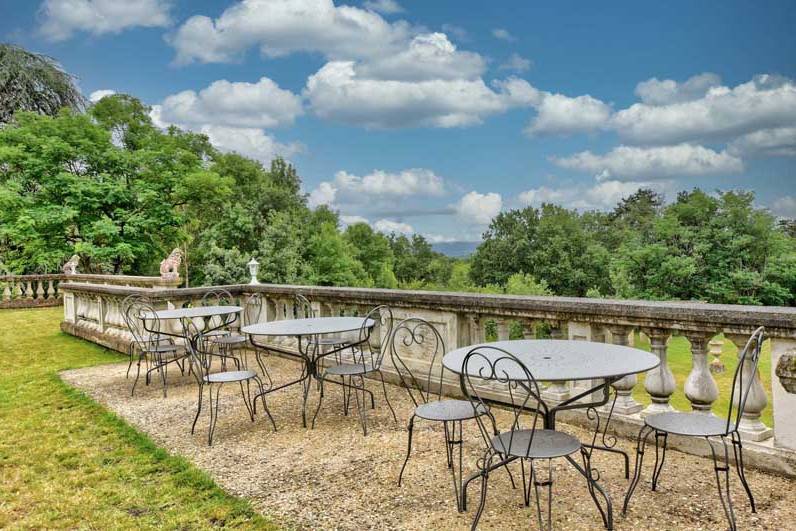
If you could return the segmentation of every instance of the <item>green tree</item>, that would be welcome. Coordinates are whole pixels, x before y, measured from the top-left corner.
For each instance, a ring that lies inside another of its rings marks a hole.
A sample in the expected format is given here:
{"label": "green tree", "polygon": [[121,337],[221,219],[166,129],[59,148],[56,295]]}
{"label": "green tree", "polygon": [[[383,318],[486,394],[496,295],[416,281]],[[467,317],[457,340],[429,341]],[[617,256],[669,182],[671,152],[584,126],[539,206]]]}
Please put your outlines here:
{"label": "green tree", "polygon": [[398,283],[393,269],[394,257],[388,238],[382,234],[375,231],[366,223],[355,223],[347,227],[344,233],[344,237],[351,247],[354,258],[362,264],[370,280],[370,284],[375,287],[386,288],[396,288]]}
{"label": "green tree", "polygon": [[63,70],[55,60],[47,56],[31,52],[11,44],[0,43],[0,124],[10,122],[15,112],[26,111],[55,116],[62,108],[66,107],[76,110],[82,110],[86,101],[75,84],[74,77]]}

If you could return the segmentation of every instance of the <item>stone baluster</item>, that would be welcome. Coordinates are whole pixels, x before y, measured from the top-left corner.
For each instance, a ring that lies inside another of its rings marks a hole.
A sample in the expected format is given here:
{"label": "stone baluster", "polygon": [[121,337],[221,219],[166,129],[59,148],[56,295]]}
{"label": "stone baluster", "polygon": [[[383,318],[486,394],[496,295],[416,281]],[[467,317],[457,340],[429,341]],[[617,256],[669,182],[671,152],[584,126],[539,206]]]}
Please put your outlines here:
{"label": "stone baluster", "polygon": [[22,286],[23,282],[21,281],[12,281],[14,285],[13,290],[13,299],[17,300],[22,298],[23,294]]}
{"label": "stone baluster", "polygon": [[509,340],[510,336],[510,323],[508,320],[500,318],[495,319],[497,331],[497,339],[500,341],[504,341]]}
{"label": "stone baluster", "polygon": [[645,330],[646,335],[650,338],[651,351],[660,361],[659,366],[647,372],[644,383],[645,389],[651,398],[651,403],[642,411],[642,416],[671,411],[670,398],[674,391],[676,386],[674,375],[668,364],[667,353],[667,343],[671,333],[667,330],[654,328]]}
{"label": "stone baluster", "polygon": [[[565,381],[563,382],[551,382],[544,391],[547,398],[554,402],[562,402],[570,397],[570,383]],[[563,323],[553,322],[550,329],[551,339],[565,339],[566,327],[561,324]]]}
{"label": "stone baluster", "polygon": [[39,300],[44,300],[45,298],[44,283],[44,279],[39,279],[37,282],[36,295],[36,299]]}
{"label": "stone baluster", "polygon": [[[482,317],[478,314],[469,314],[468,318],[470,330],[470,338],[473,344],[479,344],[485,342],[485,334],[483,322]],[[467,346],[465,345],[459,345],[462,346]]]}
{"label": "stone baluster", "polygon": [[[762,422],[760,417],[768,402],[765,390],[762,385],[758,371],[751,361],[747,359],[741,368],[741,374],[734,393],[734,406],[738,405],[742,391],[738,387],[742,382],[745,387],[751,381],[751,387],[748,394],[738,429],[742,437],[747,440],[760,441],[770,438],[773,434],[773,430]],[[732,341],[737,346],[739,359],[749,338],[748,335],[727,334],[726,337]]]}
{"label": "stone baluster", "polygon": [[719,339],[714,339],[709,342],[709,353],[713,358],[709,366],[709,370],[713,373],[721,373],[727,369],[721,359],[723,343],[723,341]]}
{"label": "stone baluster", "polygon": [[48,294],[49,298],[53,299],[54,298],[60,298],[60,292],[57,292],[57,283],[50,279],[48,282]]}
{"label": "stone baluster", "polygon": [[29,300],[33,300],[34,298],[34,292],[31,279],[26,282],[25,289],[25,298]]}
{"label": "stone baluster", "polygon": [[[637,382],[637,375],[634,374],[626,376],[615,382],[612,386],[617,394],[614,412],[627,415],[638,413],[642,409],[642,405],[635,400],[632,395],[632,391]],[[612,325],[608,327],[611,333],[613,344],[627,346],[628,344],[628,336],[631,331],[631,327],[620,325]]]}
{"label": "stone baluster", "polygon": [[11,300],[12,296],[10,286],[11,282],[7,282],[4,284],[3,295],[3,301],[6,302]]}
{"label": "stone baluster", "polygon": [[718,387],[708,367],[707,356],[711,334],[688,330],[685,334],[691,346],[692,362],[692,368],[685,382],[684,391],[691,404],[693,411],[710,414],[712,405],[719,396]]}

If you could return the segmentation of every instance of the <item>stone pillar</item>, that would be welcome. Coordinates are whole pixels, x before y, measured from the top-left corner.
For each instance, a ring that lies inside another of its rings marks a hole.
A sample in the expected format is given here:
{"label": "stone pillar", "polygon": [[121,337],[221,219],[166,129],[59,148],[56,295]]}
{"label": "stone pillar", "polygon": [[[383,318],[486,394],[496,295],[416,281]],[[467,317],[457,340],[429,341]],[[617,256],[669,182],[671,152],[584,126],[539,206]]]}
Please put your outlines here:
{"label": "stone pillar", "polygon": [[[626,376],[619,380],[613,383],[613,387],[617,394],[617,397],[614,412],[627,415],[638,413],[642,409],[642,405],[635,400],[632,396],[632,391],[637,381],[637,377],[635,374]],[[613,344],[626,346],[628,343],[628,336],[631,330],[631,327],[620,325],[612,325],[608,327],[612,335]]]}
{"label": "stone pillar", "polygon": [[652,353],[656,355],[660,361],[659,366],[647,372],[644,383],[645,389],[651,398],[651,404],[644,409],[642,416],[671,411],[670,398],[675,389],[675,378],[668,364],[667,353],[667,343],[671,333],[667,330],[654,328],[644,331],[650,340]]}
{"label": "stone pillar", "polygon": [[774,442],[775,446],[796,450],[796,422],[792,422],[796,414],[796,394],[789,393],[783,386],[775,372],[779,360],[785,353],[796,355],[796,340],[789,339],[771,338],[772,375],[772,400],[774,420]]}
{"label": "stone pillar", "polygon": [[479,344],[484,342],[484,328],[482,320],[480,314],[471,314],[468,316],[470,327],[470,338],[474,344]]}
{"label": "stone pillar", "polygon": [[[747,360],[741,368],[742,377],[738,377],[746,385],[751,380],[751,385],[739,425],[739,432],[744,440],[760,441],[765,440],[773,436],[773,430],[760,420],[761,413],[768,403],[768,399],[760,379],[758,370],[754,369],[751,360]],[[749,338],[748,335],[727,334],[727,338],[731,340],[738,348],[739,358]],[[734,405],[738,404],[742,393],[741,389],[735,389]]]}
{"label": "stone pillar", "polygon": [[684,385],[684,391],[691,404],[693,411],[711,414],[711,406],[719,396],[718,387],[708,367],[707,360],[708,346],[711,335],[703,332],[690,331],[685,334],[691,345],[692,361],[692,368]]}

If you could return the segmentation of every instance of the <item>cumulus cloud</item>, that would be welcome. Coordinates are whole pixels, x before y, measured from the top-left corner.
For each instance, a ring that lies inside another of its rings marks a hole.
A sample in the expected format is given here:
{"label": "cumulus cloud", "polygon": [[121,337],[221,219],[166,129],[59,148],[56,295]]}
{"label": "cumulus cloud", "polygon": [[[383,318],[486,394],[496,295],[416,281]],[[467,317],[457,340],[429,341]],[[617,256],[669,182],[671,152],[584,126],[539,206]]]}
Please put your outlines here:
{"label": "cumulus cloud", "polygon": [[527,190],[519,194],[518,198],[521,204],[526,205],[538,206],[544,203],[552,203],[581,210],[604,210],[613,208],[622,199],[634,193],[640,188],[649,188],[659,191],[667,189],[671,183],[667,182],[645,182],[610,180],[604,180],[588,185],[577,185],[557,187],[542,186],[537,188]]}
{"label": "cumulus cloud", "polygon": [[611,106],[589,95],[570,97],[560,94],[542,93],[541,98],[536,106],[537,114],[526,129],[526,133],[530,135],[543,134],[567,134],[592,131],[605,126],[611,115]]}
{"label": "cumulus cloud", "polygon": [[459,217],[466,223],[473,225],[486,225],[501,211],[503,202],[501,195],[497,193],[490,193],[482,194],[476,191],[471,191],[462,197],[456,206],[456,211]]}
{"label": "cumulus cloud", "polygon": [[373,128],[390,128],[420,126],[445,127],[460,127],[481,123],[487,116],[503,112],[513,107],[527,105],[527,98],[534,89],[523,80],[509,80],[493,84],[495,89],[488,87],[482,79],[436,79],[413,82],[362,78],[358,76],[354,62],[342,61],[328,63],[308,79],[305,93],[313,112],[322,118]]}
{"label": "cumulus cloud", "polygon": [[721,80],[718,75],[711,73],[704,73],[694,76],[681,83],[670,79],[660,80],[654,78],[641,82],[636,86],[635,93],[643,103],[650,105],[666,105],[696,100],[705,96],[710,89],[721,85]]}
{"label": "cumulus cloud", "polygon": [[357,215],[341,215],[340,217],[341,223],[347,226],[360,223],[370,224],[367,218]]}
{"label": "cumulus cloud", "polygon": [[506,61],[502,63],[499,67],[500,70],[514,71],[519,73],[527,71],[532,67],[532,61],[523,57],[516,53],[512,53]]}
{"label": "cumulus cloud", "polygon": [[116,94],[116,91],[108,89],[102,89],[92,92],[89,96],[89,100],[91,103],[95,103],[107,96],[110,96]]}
{"label": "cumulus cloud", "polygon": [[83,31],[96,35],[111,33],[118,33],[128,28],[139,26],[146,27],[162,27],[170,24],[171,0],[45,0],[39,10],[42,21],[40,31],[48,40],[61,41],[69,39],[75,32]]}
{"label": "cumulus cloud", "polygon": [[414,196],[439,196],[444,194],[445,190],[444,180],[431,170],[420,168],[412,168],[396,173],[391,173],[380,170],[376,170],[364,176],[357,176],[344,171],[337,172],[333,181],[323,181],[309,194],[309,202],[311,206],[341,204],[364,203],[388,199],[403,198]]}
{"label": "cumulus cloud", "polygon": [[597,174],[604,180],[669,179],[687,176],[702,176],[706,175],[736,173],[743,170],[742,160],[725,151],[717,152],[699,145],[680,144],[673,146],[650,147],[620,146],[605,154],[595,154],[589,151],[580,152],[569,157],[551,159],[554,163],[562,167]]}
{"label": "cumulus cloud", "polygon": [[187,125],[205,124],[210,123],[232,127],[251,127],[269,128],[292,123],[302,112],[302,103],[300,97],[287,90],[281,89],[275,82],[263,76],[258,82],[253,83],[218,80],[198,92],[188,90],[166,97],[162,104],[162,118],[167,121]]}
{"label": "cumulus cloud", "polygon": [[394,0],[366,0],[363,4],[365,8],[369,9],[369,10],[389,15],[399,13],[404,11],[403,7]]}
{"label": "cumulus cloud", "polygon": [[332,0],[244,0],[226,9],[216,20],[205,16],[194,16],[185,21],[169,39],[177,53],[176,62],[182,64],[194,61],[207,62],[226,62],[238,59],[244,51],[253,46],[258,46],[262,54],[269,57],[278,57],[294,52],[318,52],[331,59],[356,59],[381,56],[402,47],[414,31],[407,22],[399,21],[390,24],[374,11],[351,6],[335,6]]}
{"label": "cumulus cloud", "polygon": [[373,228],[377,231],[387,234],[395,233],[404,234],[406,235],[415,233],[414,227],[406,223],[393,221],[386,219],[379,219],[373,224]]}
{"label": "cumulus cloud", "polygon": [[796,219],[796,196],[791,196],[787,195],[779,198],[774,201],[771,209],[774,214],[783,217],[794,219]]}
{"label": "cumulus cloud", "polygon": [[512,34],[507,30],[503,28],[496,28],[492,30],[492,35],[496,38],[500,40],[508,41],[510,42],[515,40]]}
{"label": "cumulus cloud", "polygon": [[744,135],[732,141],[729,145],[728,150],[731,154],[741,156],[796,156],[796,127],[781,127],[783,128],[765,129]]}
{"label": "cumulus cloud", "polygon": [[633,143],[652,144],[668,144],[707,140],[725,140],[764,129],[772,129],[792,126],[796,121],[796,84],[790,79],[769,75],[759,75],[752,80],[732,88],[724,86],[712,86],[698,99],[666,103],[671,97],[654,96],[656,104],[638,103],[616,113],[611,120],[610,126],[623,138]]}

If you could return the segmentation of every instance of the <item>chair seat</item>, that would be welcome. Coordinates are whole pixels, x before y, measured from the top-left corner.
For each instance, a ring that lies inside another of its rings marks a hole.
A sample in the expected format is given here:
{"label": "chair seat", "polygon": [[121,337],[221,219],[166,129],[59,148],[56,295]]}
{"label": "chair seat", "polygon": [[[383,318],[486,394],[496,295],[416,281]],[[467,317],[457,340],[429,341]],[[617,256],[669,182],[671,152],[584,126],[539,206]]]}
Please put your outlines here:
{"label": "chair seat", "polygon": [[[512,456],[526,458],[550,458],[561,457],[572,454],[582,448],[579,440],[573,436],[559,431],[544,429],[528,430],[519,430],[504,432],[492,438],[491,443],[493,448],[502,454]],[[533,432],[533,440],[529,449],[529,440]]]}
{"label": "chair seat", "polygon": [[243,371],[228,371],[210,374],[204,377],[204,381],[211,383],[224,383],[244,381],[254,378],[256,375],[255,371],[245,370]]}
{"label": "chair seat", "polygon": [[155,345],[148,345],[145,350],[148,353],[172,353],[176,352],[178,347],[173,344],[164,343],[160,343]]}
{"label": "chair seat", "polygon": [[[475,418],[477,416],[473,404],[465,400],[438,400],[419,405],[415,410],[415,415],[426,420],[439,421],[455,421]],[[478,406],[478,415],[486,413],[486,409],[480,403]]]}
{"label": "chair seat", "polygon": [[221,336],[217,336],[211,339],[211,341],[217,344],[232,345],[241,344],[247,342],[247,337],[239,334],[230,333],[226,335]]}
{"label": "chair seat", "polygon": [[[681,412],[667,412],[647,416],[645,419],[646,424],[656,430],[679,435],[690,436],[707,436],[722,435],[728,433],[727,428],[727,420],[705,413]],[[730,423],[730,431],[734,430],[734,424]]]}
{"label": "chair seat", "polygon": [[339,376],[362,375],[375,371],[370,363],[366,362],[365,364],[357,363],[353,363],[349,364],[345,363],[330,367],[325,371],[327,374]]}

